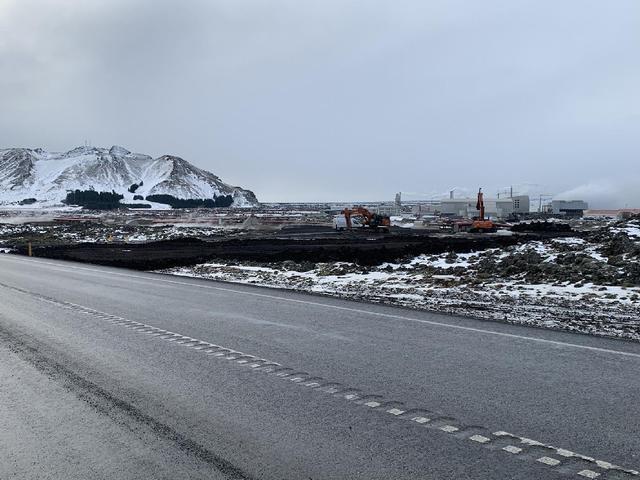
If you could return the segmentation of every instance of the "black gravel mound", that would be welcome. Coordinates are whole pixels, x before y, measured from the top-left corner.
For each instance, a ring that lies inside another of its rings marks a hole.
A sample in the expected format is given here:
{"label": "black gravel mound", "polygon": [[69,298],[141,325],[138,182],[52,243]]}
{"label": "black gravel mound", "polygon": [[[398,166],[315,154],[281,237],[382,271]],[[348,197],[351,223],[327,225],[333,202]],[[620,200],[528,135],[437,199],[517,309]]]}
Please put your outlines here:
{"label": "black gravel mound", "polygon": [[515,225],[510,229],[514,232],[524,232],[547,233],[571,233],[573,230],[569,224],[556,222],[540,221],[541,222],[519,223]]}
{"label": "black gravel mound", "polygon": [[[190,238],[142,243],[85,243],[65,245],[40,245],[32,247],[34,256],[77,261],[142,270],[153,270],[173,267],[194,265],[219,259],[270,262],[291,260],[296,261],[328,262],[335,261],[356,262],[363,265],[377,265],[412,255],[452,252],[462,253],[492,248],[502,248],[533,239],[530,235],[495,236],[470,234],[442,236],[410,235],[307,239],[272,238],[234,239],[218,241],[208,241]],[[22,245],[15,247],[18,254],[27,254],[27,246]]]}

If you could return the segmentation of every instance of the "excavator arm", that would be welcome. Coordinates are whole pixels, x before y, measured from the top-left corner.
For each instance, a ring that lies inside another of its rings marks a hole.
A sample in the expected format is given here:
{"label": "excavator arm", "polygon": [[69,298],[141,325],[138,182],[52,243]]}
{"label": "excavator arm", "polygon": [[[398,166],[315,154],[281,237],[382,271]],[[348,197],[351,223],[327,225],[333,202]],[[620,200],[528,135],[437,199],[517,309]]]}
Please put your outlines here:
{"label": "excavator arm", "polygon": [[475,233],[494,232],[497,230],[496,226],[491,220],[485,219],[485,211],[484,200],[483,195],[481,187],[478,192],[476,209],[479,211],[479,215],[478,219],[474,220],[470,231]]}
{"label": "excavator arm", "polygon": [[390,217],[377,214],[371,212],[367,209],[363,207],[357,207],[353,208],[345,208],[342,213],[345,217],[346,223],[348,229],[352,229],[352,223],[351,216],[359,216],[363,218],[363,226],[367,226],[371,228],[381,228],[386,231],[388,231],[391,224]]}

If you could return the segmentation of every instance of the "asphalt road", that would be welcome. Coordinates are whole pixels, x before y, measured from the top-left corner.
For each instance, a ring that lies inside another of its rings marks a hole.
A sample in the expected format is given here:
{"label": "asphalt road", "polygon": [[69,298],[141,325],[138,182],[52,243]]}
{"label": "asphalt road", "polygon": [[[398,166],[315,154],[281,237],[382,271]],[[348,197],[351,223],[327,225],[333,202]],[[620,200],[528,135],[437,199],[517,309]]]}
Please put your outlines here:
{"label": "asphalt road", "polygon": [[0,478],[37,479],[471,479],[640,478],[632,469],[640,469],[640,344],[481,321],[258,288],[57,261],[0,255]]}

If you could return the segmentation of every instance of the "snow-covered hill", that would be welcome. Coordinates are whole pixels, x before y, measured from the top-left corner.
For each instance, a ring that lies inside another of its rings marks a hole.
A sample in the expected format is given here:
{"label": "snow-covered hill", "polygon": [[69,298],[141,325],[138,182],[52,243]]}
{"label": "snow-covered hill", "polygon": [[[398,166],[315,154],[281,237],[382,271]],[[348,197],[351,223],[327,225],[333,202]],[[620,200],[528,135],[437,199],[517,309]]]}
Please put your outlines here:
{"label": "snow-covered hill", "polygon": [[53,153],[37,149],[16,148],[0,150],[0,204],[11,204],[33,197],[38,201],[34,206],[60,205],[69,190],[79,190],[113,191],[125,195],[123,202],[132,203],[134,194],[127,191],[132,184],[143,184],[135,191],[135,195],[168,194],[181,199],[204,199],[230,194],[234,200],[233,207],[254,206],[258,202],[253,192],[223,183],[216,175],[196,167],[185,160],[175,156],[165,155],[155,159],[147,155],[133,153],[121,147],[114,146],[109,149],[92,147],[79,147],[64,153]]}

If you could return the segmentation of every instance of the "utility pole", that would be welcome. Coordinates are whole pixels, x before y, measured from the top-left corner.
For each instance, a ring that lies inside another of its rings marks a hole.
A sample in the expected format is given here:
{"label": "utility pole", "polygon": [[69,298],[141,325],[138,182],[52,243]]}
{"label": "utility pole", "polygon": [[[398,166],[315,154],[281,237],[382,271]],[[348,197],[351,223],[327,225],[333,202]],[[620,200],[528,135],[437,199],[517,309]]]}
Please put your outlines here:
{"label": "utility pole", "polygon": [[542,211],[542,205],[543,199],[552,198],[553,196],[554,195],[540,193],[539,196],[539,204],[538,213],[541,213]]}

